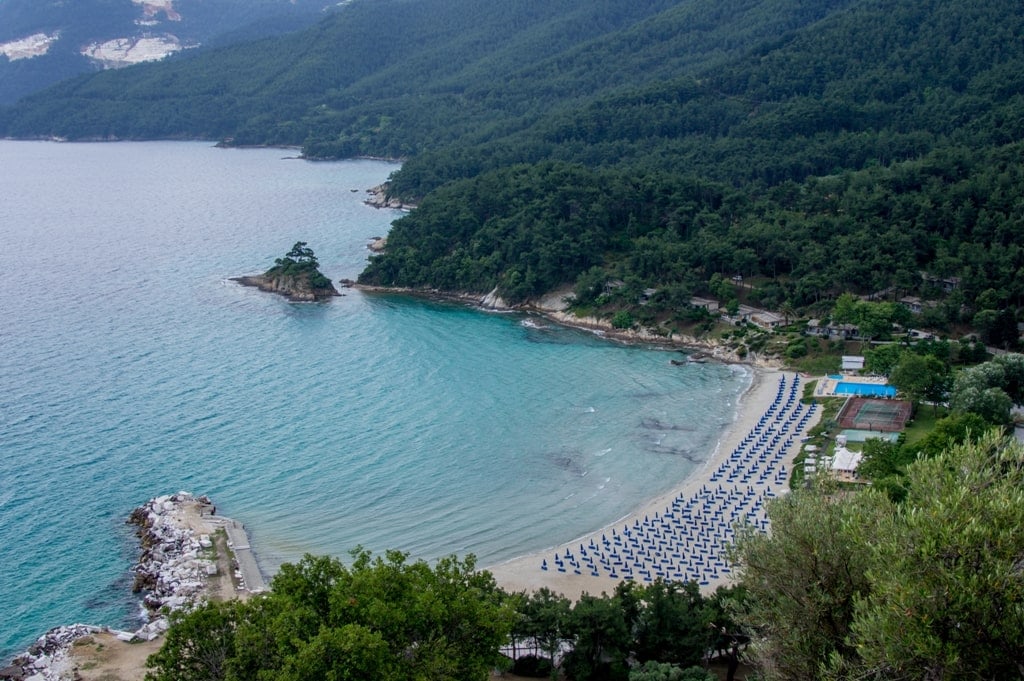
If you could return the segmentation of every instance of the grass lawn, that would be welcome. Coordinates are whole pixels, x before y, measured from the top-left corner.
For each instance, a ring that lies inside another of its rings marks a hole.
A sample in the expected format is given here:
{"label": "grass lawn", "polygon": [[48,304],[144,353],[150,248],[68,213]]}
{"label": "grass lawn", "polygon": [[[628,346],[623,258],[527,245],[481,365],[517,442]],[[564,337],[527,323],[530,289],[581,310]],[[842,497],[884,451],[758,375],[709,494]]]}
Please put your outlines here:
{"label": "grass lawn", "polygon": [[904,432],[907,444],[912,444],[918,442],[930,433],[935,428],[936,421],[948,415],[948,409],[940,406],[937,410],[930,405],[919,405],[917,409],[913,420],[906,425]]}

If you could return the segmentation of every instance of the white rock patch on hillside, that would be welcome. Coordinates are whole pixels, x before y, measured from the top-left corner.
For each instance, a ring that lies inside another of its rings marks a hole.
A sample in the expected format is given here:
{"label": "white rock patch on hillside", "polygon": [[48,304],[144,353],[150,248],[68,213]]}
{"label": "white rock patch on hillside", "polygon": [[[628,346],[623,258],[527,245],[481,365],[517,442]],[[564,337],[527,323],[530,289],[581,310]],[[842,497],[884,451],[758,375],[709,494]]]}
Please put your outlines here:
{"label": "white rock patch on hillside", "polygon": [[4,43],[0,43],[0,54],[4,55],[11,61],[45,55],[53,44],[61,37],[59,31],[51,34],[38,33],[22,38]]}

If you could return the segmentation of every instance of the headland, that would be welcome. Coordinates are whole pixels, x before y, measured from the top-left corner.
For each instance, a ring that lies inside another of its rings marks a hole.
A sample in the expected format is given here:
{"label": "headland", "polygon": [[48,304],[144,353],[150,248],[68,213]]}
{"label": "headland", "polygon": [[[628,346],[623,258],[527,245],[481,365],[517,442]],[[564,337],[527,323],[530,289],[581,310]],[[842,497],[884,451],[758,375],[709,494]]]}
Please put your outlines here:
{"label": "headland", "polygon": [[266,585],[252,555],[244,527],[233,519],[218,515],[209,497],[179,492],[154,498],[132,511],[126,522],[139,527],[140,557],[131,570],[134,574],[133,591],[143,594],[141,603],[142,625],[132,632],[99,625],[77,624],[52,628],[0,672],[0,679],[33,679],[37,681],[79,680],[84,681],[139,681],[145,676],[145,660],[162,645],[162,635],[169,627],[169,615],[175,611],[187,610],[204,601],[243,598],[266,589]]}

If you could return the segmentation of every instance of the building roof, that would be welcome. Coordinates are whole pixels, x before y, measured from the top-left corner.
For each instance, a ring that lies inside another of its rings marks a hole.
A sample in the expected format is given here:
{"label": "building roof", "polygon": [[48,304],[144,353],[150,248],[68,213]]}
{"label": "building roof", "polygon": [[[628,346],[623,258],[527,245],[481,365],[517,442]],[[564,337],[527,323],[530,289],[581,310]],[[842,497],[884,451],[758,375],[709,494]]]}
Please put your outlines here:
{"label": "building roof", "polygon": [[851,451],[843,447],[836,447],[831,465],[832,469],[836,471],[847,472],[855,472],[862,458],[862,453]]}
{"label": "building roof", "polygon": [[842,361],[842,370],[859,370],[864,368],[865,358],[862,356],[842,356],[841,363]]}

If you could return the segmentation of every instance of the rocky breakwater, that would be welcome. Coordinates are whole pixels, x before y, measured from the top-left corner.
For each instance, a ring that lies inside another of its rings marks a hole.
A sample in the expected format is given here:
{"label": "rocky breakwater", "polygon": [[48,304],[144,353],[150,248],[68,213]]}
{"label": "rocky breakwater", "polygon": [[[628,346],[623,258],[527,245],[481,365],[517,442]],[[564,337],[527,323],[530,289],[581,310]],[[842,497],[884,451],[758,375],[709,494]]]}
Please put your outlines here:
{"label": "rocky breakwater", "polygon": [[198,536],[185,520],[186,507],[214,509],[209,497],[196,497],[185,491],[174,495],[157,497],[133,511],[128,522],[139,526],[137,533],[141,542],[141,559],[132,569],[135,575],[133,592],[146,592],[142,600],[151,623],[135,634],[142,634],[141,638],[151,638],[167,627],[163,613],[191,608],[204,597],[208,577],[217,573],[216,563],[200,555],[212,546],[208,536]]}
{"label": "rocky breakwater", "polygon": [[108,627],[79,624],[57,627],[45,633],[26,652],[13,659],[10,665],[0,670],[0,680],[39,681],[59,681],[77,678],[68,653],[77,641],[96,634],[108,633],[125,642],[153,641],[169,628],[168,616],[175,611],[192,609],[207,597],[209,578],[218,571],[216,563],[203,555],[213,546],[208,535],[197,533],[190,522],[191,518],[212,518],[214,506],[208,497],[181,492],[176,494],[153,498],[134,510],[126,522],[140,526],[137,532],[141,542],[140,560],[132,568],[135,578],[133,591],[145,593],[142,602],[144,624],[135,631],[122,631]]}
{"label": "rocky breakwater", "polygon": [[90,625],[76,624],[52,629],[42,636],[24,653],[15,658],[10,665],[0,669],[0,679],[19,681],[52,681],[77,678],[68,657],[68,651],[75,642],[91,635],[105,631],[103,628]]}

